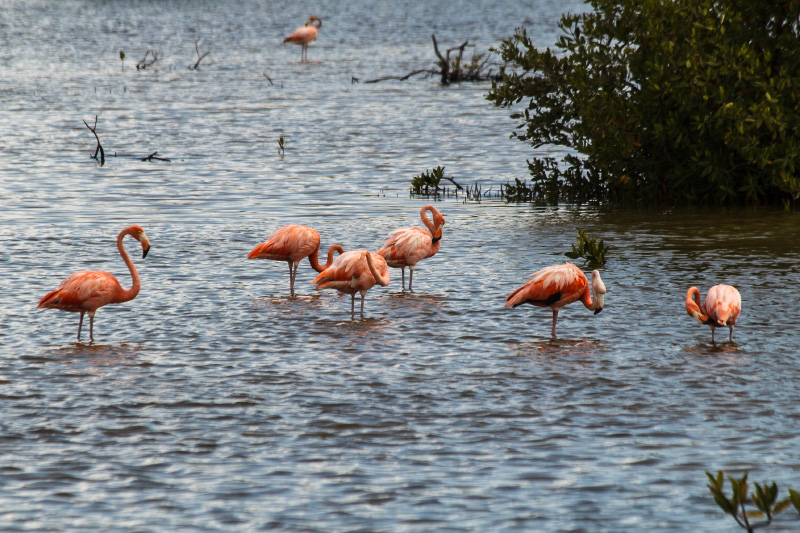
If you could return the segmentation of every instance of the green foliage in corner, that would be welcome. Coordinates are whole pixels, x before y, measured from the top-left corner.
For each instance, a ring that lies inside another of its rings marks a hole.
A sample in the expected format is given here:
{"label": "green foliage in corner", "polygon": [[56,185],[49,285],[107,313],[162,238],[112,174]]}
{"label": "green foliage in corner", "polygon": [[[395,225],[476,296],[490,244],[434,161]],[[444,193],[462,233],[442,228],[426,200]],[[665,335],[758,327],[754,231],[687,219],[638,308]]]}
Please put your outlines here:
{"label": "green foliage in corner", "polygon": [[487,98],[498,106],[526,105],[511,116],[520,121],[515,137],[537,148],[547,145],[566,146],[573,154],[559,162],[551,157],[536,157],[528,162],[535,187],[549,203],[598,200],[612,203],[719,204],[768,202],[794,204],[800,196],[800,24],[800,1],[758,2],[747,0],[589,0],[590,13],[564,15],[559,24],[562,33],[554,50],[538,50],[522,27],[496,50],[510,67],[503,69],[501,82],[494,82]]}

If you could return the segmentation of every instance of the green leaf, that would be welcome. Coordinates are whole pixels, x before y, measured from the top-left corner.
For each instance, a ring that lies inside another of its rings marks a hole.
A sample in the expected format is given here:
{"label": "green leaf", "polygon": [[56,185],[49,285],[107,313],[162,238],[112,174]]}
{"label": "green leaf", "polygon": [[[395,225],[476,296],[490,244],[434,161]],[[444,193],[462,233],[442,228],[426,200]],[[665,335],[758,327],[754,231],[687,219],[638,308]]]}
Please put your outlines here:
{"label": "green leaf", "polygon": [[798,512],[799,514],[800,512],[800,493],[790,488],[789,490],[790,498],[792,504]]}

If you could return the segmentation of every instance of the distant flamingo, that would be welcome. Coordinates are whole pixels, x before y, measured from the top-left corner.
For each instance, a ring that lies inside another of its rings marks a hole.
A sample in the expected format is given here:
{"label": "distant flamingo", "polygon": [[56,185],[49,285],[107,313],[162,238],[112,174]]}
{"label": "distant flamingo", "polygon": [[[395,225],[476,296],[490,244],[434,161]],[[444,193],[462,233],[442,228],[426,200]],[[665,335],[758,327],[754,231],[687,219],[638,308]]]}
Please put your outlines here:
{"label": "distant flamingo", "polygon": [[287,225],[274,232],[267,241],[254,248],[248,255],[248,259],[268,259],[288,262],[290,275],[290,295],[294,296],[294,285],[298,266],[302,259],[307,257],[312,268],[318,272],[322,272],[332,265],[334,252],[338,251],[341,255],[344,251],[340,245],[332,245],[328,251],[326,265],[320,266],[318,262],[318,254],[320,246],[320,234],[315,230],[307,226],[299,225]]}
{"label": "distant flamingo", "polygon": [[[303,27],[297,29],[284,39],[283,43],[291,42],[302,46],[301,55],[301,62],[307,62],[307,51],[309,43],[317,39],[318,29],[321,28],[322,22],[320,18],[315,16],[310,16]],[[315,21],[318,22],[316,26],[311,23]]]}
{"label": "distant flamingo", "polygon": [[[435,255],[439,249],[442,236],[442,230],[445,220],[439,211],[431,205],[421,207],[420,216],[427,230],[417,227],[400,228],[391,232],[381,248],[377,253],[382,256],[390,267],[402,269],[402,286],[405,291],[405,282],[404,277],[405,267],[408,266],[410,271],[409,290],[412,291],[413,273],[415,265],[421,260]],[[427,211],[431,212],[433,219],[433,224],[426,216]]]}
{"label": "distant flamingo", "polygon": [[720,284],[710,288],[707,294],[705,303],[701,303],[701,295],[698,287],[692,287],[687,291],[685,303],[687,313],[699,322],[711,326],[713,344],[714,336],[715,328],[729,326],[729,341],[732,342],[732,334],[737,320],[741,311],[741,296],[737,289],[732,286]]}
{"label": "distant flamingo", "polygon": [[117,245],[119,252],[128,268],[132,277],[132,287],[128,290],[123,289],[117,279],[111,273],[100,271],[82,271],[74,273],[64,280],[57,289],[49,293],[39,301],[37,308],[51,308],[71,312],[80,312],[80,318],[77,338],[80,342],[81,331],[84,314],[88,311],[90,320],[90,342],[93,341],[93,320],[97,309],[107,304],[116,303],[122,303],[134,299],[140,291],[140,279],[135,266],[123,247],[123,237],[129,235],[141,243],[143,252],[142,258],[146,257],[150,247],[149,241],[141,227],[137,225],[132,225],[122,230],[117,237]]}
{"label": "distant flamingo", "polygon": [[596,314],[600,313],[603,308],[606,289],[597,270],[592,270],[591,295],[588,281],[585,274],[571,262],[544,268],[533,274],[529,281],[509,294],[506,299],[505,307],[516,307],[522,304],[527,303],[539,307],[549,307],[553,310],[552,337],[556,338],[556,323],[559,309],[569,304],[579,300],[583,303],[585,307]]}
{"label": "distant flamingo", "polygon": [[388,268],[385,260],[380,255],[363,250],[347,252],[339,256],[330,267],[318,275],[312,282],[316,289],[335,289],[343,293],[351,295],[351,318],[354,318],[354,300],[356,292],[361,294],[361,319],[364,319],[364,300],[367,291],[375,285],[387,286],[390,280]]}

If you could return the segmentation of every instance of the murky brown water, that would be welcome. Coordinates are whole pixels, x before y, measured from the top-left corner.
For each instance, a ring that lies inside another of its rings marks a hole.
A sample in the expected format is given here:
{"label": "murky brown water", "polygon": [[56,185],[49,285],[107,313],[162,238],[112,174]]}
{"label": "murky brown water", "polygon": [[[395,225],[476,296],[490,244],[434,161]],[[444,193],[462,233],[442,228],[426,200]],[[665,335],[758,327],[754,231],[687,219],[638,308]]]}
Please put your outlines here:
{"label": "murky brown water", "polygon": [[[751,478],[800,488],[797,296],[800,226],[796,215],[768,209],[715,209],[648,212],[443,201],[436,204],[447,219],[441,251],[417,267],[413,295],[400,292],[398,270],[389,287],[368,292],[365,321],[349,320],[349,297],[312,291],[313,270],[301,264],[297,298],[289,298],[285,264],[245,259],[248,252],[283,223],[303,223],[318,229],[324,244],[376,250],[391,228],[417,224],[424,200],[408,198],[410,176],[441,164],[460,181],[491,186],[525,175],[529,148],[508,138],[514,122],[484,101],[485,84],[443,88],[433,79],[355,86],[349,81],[405,72],[431,64],[430,32],[450,47],[468,39],[484,50],[523,23],[542,45],[551,44],[558,13],[579,3],[473,1],[424,5],[391,2],[295,4],[260,2],[4,2],[0,7],[0,135],[4,152],[0,162],[0,292],[4,300],[0,333],[0,528],[7,530],[337,530],[735,531],[707,494],[703,470],[751,470]],[[503,307],[503,298],[535,269],[562,261],[579,228],[604,239],[613,248],[603,278],[609,291],[604,312],[594,317],[578,303],[560,312],[558,340],[549,339],[550,310]],[[76,343],[77,315],[35,309],[37,300],[74,270],[105,269],[130,282],[113,242],[121,227],[142,224],[154,246],[145,260],[137,259],[143,290],[130,304],[105,307],[97,313],[94,344]],[[689,285],[706,288],[720,281],[738,286],[745,304],[733,343],[710,344],[710,331],[686,315],[682,304]],[[299,64],[300,47],[279,46],[280,39],[314,12],[325,20],[307,65]],[[81,121],[95,117],[109,159],[102,169],[88,159],[95,142]],[[132,68],[149,45],[164,53],[159,69],[139,73]],[[196,38],[213,52],[192,72]],[[772,530],[792,530],[799,523],[787,513]],[[145,163],[138,160],[156,150],[171,163]],[[288,138],[283,158],[276,153],[280,135]],[[118,50],[128,53],[122,70]]]}

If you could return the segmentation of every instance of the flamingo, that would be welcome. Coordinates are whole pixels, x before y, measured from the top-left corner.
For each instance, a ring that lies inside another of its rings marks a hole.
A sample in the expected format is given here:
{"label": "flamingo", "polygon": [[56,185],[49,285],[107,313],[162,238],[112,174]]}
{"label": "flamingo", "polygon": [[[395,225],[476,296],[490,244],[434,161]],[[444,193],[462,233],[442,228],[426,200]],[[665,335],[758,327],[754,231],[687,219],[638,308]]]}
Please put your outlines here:
{"label": "flamingo", "polygon": [[[283,43],[291,42],[302,46],[301,55],[301,62],[307,62],[307,51],[309,43],[317,39],[318,29],[321,28],[322,22],[320,18],[316,16],[310,16],[303,27],[298,28],[285,38]],[[317,21],[316,25],[311,23]]]}
{"label": "flamingo", "polygon": [[[403,290],[405,290],[405,282],[404,277],[405,267],[408,266],[410,271],[409,290],[412,291],[413,273],[415,265],[421,260],[435,255],[439,249],[442,236],[442,230],[445,220],[439,211],[431,205],[424,205],[420,211],[420,218],[428,230],[417,227],[400,228],[391,232],[382,246],[377,253],[383,257],[391,268],[401,268]],[[433,219],[432,223],[426,216],[427,211],[431,212]]]}
{"label": "flamingo", "polygon": [[318,254],[320,246],[320,234],[315,230],[307,226],[299,225],[287,225],[274,232],[267,241],[254,248],[248,255],[248,259],[265,259],[287,261],[289,265],[290,281],[290,295],[294,296],[294,285],[298,266],[302,259],[307,257],[312,268],[318,272],[322,272],[332,265],[334,252],[338,251],[341,255],[344,251],[340,245],[332,245],[328,251],[326,265],[320,266],[318,262]]}
{"label": "flamingo", "polygon": [[741,311],[741,296],[737,289],[729,285],[719,284],[710,288],[707,294],[705,303],[701,303],[701,295],[698,287],[692,287],[687,291],[685,303],[687,313],[699,322],[711,326],[713,344],[715,328],[729,326],[729,341],[732,342],[732,336],[735,324]]}
{"label": "flamingo", "polygon": [[56,290],[50,292],[39,301],[37,308],[50,308],[64,311],[80,313],[80,318],[77,338],[79,342],[84,314],[88,312],[90,320],[90,342],[93,342],[93,320],[97,309],[107,304],[116,303],[122,303],[134,299],[140,291],[140,279],[137,271],[131,259],[123,247],[123,239],[127,234],[140,242],[143,250],[142,258],[145,258],[150,248],[150,243],[142,228],[137,225],[131,225],[120,232],[117,238],[117,245],[119,252],[128,268],[132,278],[132,287],[128,290],[123,289],[117,279],[111,273],[100,271],[85,271],[75,272],[64,280]]}
{"label": "flamingo", "polygon": [[312,282],[316,289],[335,289],[343,293],[351,295],[351,318],[354,318],[354,300],[356,292],[361,294],[361,319],[364,319],[364,300],[367,291],[375,285],[385,286],[389,284],[390,278],[387,264],[383,257],[365,250],[347,252],[340,255],[329,268],[318,275]]}
{"label": "flamingo", "polygon": [[539,307],[549,307],[553,310],[552,337],[556,338],[556,325],[558,312],[562,307],[579,300],[583,303],[585,307],[596,314],[602,311],[604,304],[604,296],[607,291],[597,270],[592,270],[591,295],[588,281],[585,275],[578,267],[571,263],[565,263],[544,268],[533,274],[525,284],[516,289],[506,297],[505,307],[516,307],[522,304],[527,303]]}

